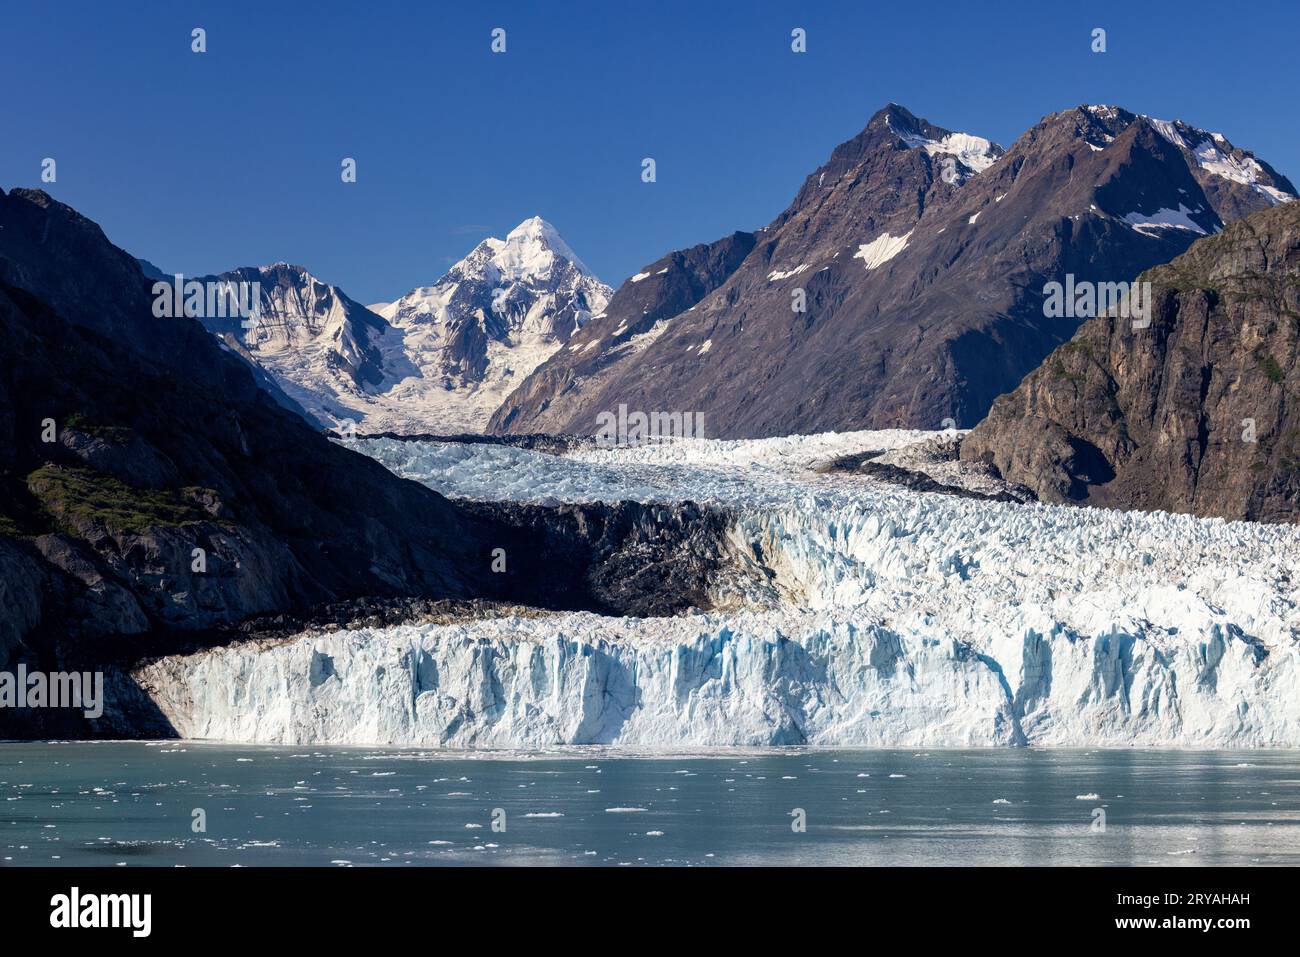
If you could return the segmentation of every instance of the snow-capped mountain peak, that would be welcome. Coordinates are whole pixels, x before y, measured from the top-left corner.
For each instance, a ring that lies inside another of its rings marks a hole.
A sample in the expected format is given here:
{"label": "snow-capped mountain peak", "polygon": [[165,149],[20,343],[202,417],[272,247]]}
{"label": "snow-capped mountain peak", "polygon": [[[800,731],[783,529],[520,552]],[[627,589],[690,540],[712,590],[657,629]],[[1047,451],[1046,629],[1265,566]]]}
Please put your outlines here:
{"label": "snow-capped mountain peak", "polygon": [[467,256],[451,268],[436,286],[451,278],[458,280],[474,279],[500,283],[547,281],[555,270],[570,267],[582,276],[591,276],[590,271],[563,239],[553,225],[537,215],[525,220],[509,232],[504,240],[491,237],[484,240]]}
{"label": "snow-capped mountain peak", "polygon": [[261,267],[241,267],[211,279],[235,283],[257,283],[260,289],[260,312],[251,326],[238,317],[199,317],[206,327],[270,377],[286,395],[320,422],[333,423],[356,416],[349,414],[353,402],[365,401],[384,380],[412,371],[401,351],[401,336],[377,315],[299,265],[281,262]]}
{"label": "snow-capped mountain peak", "polygon": [[971,173],[981,172],[996,162],[1006,152],[1002,147],[985,138],[967,133],[944,130],[914,116],[892,103],[886,112],[885,123],[888,129],[897,136],[908,149],[922,149],[931,156],[939,154],[953,156]]}
{"label": "snow-capped mountain peak", "polygon": [[378,327],[377,318],[364,307],[352,300],[336,287],[317,278],[304,266],[277,261],[267,266],[238,268],[214,278],[222,281],[257,283],[261,291],[260,313],[255,324],[247,326],[238,319],[209,318],[202,320],[216,333],[234,332],[249,349],[267,351],[298,348],[323,336],[333,339],[361,334],[360,327]]}
{"label": "snow-capped mountain peak", "polygon": [[1212,175],[1251,187],[1275,205],[1291,201],[1297,197],[1280,188],[1273,175],[1248,151],[1234,147],[1223,134],[1200,129],[1180,120],[1166,121],[1143,115],[1143,119],[1149,123],[1169,142],[1193,154],[1199,167]]}
{"label": "snow-capped mountain peak", "polygon": [[241,329],[237,320],[222,320],[209,326],[272,376],[290,397],[322,422],[337,424],[352,420],[365,432],[463,432],[480,430],[510,390],[605,305],[612,291],[594,277],[550,223],[533,216],[509,232],[505,239],[487,238],[432,285],[413,289],[398,300],[372,308],[362,306],[300,266],[283,263],[237,270],[219,278],[260,282],[263,312],[252,329]]}
{"label": "snow-capped mountain peak", "polygon": [[1091,118],[1086,130],[1080,130],[1094,150],[1103,150],[1124,130],[1137,121],[1144,123],[1170,144],[1187,154],[1195,176],[1207,187],[1216,180],[1244,186],[1273,205],[1289,202],[1296,198],[1295,190],[1290,182],[1249,151],[1235,146],[1221,133],[1206,130],[1177,119],[1169,121],[1142,114],[1136,114],[1116,105],[1089,105],[1082,108]]}
{"label": "snow-capped mountain peak", "polygon": [[552,225],[537,215],[523,221],[503,239],[487,237],[432,285],[417,288],[393,302],[366,308],[303,268],[284,262],[232,271],[216,278],[260,283],[262,313],[253,328],[244,328],[236,318],[209,321],[208,328],[273,378],[286,394],[321,422],[336,425],[352,420],[363,432],[454,433],[478,431],[518,383],[565,343],[592,315],[603,310],[612,291],[593,276]]}
{"label": "snow-capped mountain peak", "polygon": [[554,227],[538,215],[524,221],[510,231],[497,257],[505,275],[537,275],[553,266],[557,259],[569,261],[581,274],[590,275],[590,271],[563,239]]}
{"label": "snow-capped mountain peak", "polygon": [[399,326],[417,322],[447,322],[455,319],[454,301],[464,305],[468,300],[481,298],[485,287],[491,287],[486,300],[500,304],[516,298],[514,288],[521,285],[526,298],[534,298],[527,292],[549,292],[584,293],[580,297],[586,304],[579,304],[572,313],[573,326],[580,326],[588,316],[602,308],[612,291],[597,280],[552,224],[538,216],[533,216],[512,229],[503,240],[489,236],[430,286],[419,287],[383,307],[379,313]]}
{"label": "snow-capped mountain peak", "polygon": [[536,215],[525,220],[509,232],[504,240],[488,237],[432,285],[415,289],[385,307],[381,314],[396,326],[464,323],[473,319],[482,326],[485,338],[505,341],[525,328],[562,343],[593,314],[601,311],[613,291],[595,278],[551,224]]}

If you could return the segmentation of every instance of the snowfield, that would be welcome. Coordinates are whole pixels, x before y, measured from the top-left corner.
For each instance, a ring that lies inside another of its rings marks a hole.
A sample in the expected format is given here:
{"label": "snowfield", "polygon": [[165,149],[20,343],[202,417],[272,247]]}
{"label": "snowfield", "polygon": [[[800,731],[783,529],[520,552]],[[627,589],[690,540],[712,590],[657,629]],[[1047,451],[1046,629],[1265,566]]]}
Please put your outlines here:
{"label": "snowfield", "polygon": [[735,441],[692,440],[630,449],[585,448],[561,457],[503,446],[364,440],[355,445],[395,471],[454,497],[535,501],[698,501],[731,509],[733,545],[772,572],[771,589],[736,608],[667,619],[616,619],[581,613],[307,635],[269,649],[234,646],[156,662],[141,675],[165,713],[185,736],[265,743],[332,743],[507,748],[600,743],[656,748],[806,744],[830,746],[1152,746],[1209,748],[1300,745],[1299,585],[1300,528],[1104,510],[992,502],[910,490],[851,474],[812,471],[833,457],[872,450],[901,455],[933,433],[892,431]]}

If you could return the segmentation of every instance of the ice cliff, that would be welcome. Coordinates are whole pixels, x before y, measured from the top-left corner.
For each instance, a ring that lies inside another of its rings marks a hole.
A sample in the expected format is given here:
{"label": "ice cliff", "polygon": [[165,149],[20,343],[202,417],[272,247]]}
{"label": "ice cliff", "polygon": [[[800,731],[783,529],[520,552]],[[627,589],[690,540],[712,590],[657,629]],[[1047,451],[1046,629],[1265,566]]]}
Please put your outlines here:
{"label": "ice cliff", "polygon": [[983,502],[908,491],[806,470],[809,463],[832,452],[904,444],[907,433],[878,433],[750,443],[698,443],[692,451],[615,450],[563,458],[489,446],[476,453],[435,443],[403,444],[404,472],[451,494],[488,497],[506,456],[516,484],[533,474],[535,496],[545,498],[559,475],[568,500],[605,499],[632,487],[648,496],[722,504],[734,509],[733,545],[769,578],[740,609],[667,618],[611,618],[582,613],[303,636],[271,648],[236,646],[156,662],[138,674],[167,718],[185,736],[243,741],[505,748],[594,743],[673,748],[730,745],[980,746],[987,745],[1238,747],[1300,745],[1299,590],[1290,573],[1300,555],[1300,531],[1293,526],[1234,523],[1170,515]]}

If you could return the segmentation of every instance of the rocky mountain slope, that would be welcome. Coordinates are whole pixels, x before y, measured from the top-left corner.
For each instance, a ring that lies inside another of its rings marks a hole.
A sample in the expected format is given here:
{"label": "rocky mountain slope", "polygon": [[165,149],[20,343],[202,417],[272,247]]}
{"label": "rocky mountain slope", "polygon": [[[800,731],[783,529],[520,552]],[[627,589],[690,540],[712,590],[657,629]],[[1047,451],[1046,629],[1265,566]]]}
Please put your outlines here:
{"label": "rocky mountain slope", "polygon": [[[262,391],[245,365],[196,321],[153,316],[150,282],[134,259],[110,243],[97,225],[38,190],[0,193],[0,440],[0,671],[21,662],[49,670],[129,662],[168,645],[171,636],[234,626],[253,616],[283,614],[350,599],[410,596],[507,601],[543,607],[582,607],[630,614],[665,609],[704,591],[692,576],[709,576],[725,550],[707,516],[667,513],[642,506],[550,509],[458,505],[325,437]],[[0,737],[98,733],[81,725],[79,712],[0,710]],[[624,572],[631,558],[667,548],[683,578],[670,595],[651,594]],[[492,567],[499,548],[509,561],[504,571]]]}
{"label": "rocky mountain slope", "polygon": [[609,342],[602,347],[602,339],[580,336],[572,338],[569,347],[557,351],[518,387],[491,417],[490,431],[566,431],[566,414],[610,377],[617,377],[625,361],[633,360],[667,328],[667,323],[723,284],[756,246],[757,235],[740,231],[719,241],[668,254],[627,281],[609,301],[603,312],[595,317],[602,327],[611,330]]}
{"label": "rocky mountain slope", "polygon": [[258,283],[260,287],[260,315],[250,328],[240,316],[198,316],[200,322],[268,378],[315,422],[333,427],[346,418],[356,422],[364,418],[366,405],[374,401],[373,393],[387,380],[420,375],[401,350],[401,334],[365,307],[355,302],[336,287],[320,281],[301,266],[281,263],[263,267],[244,267],[215,276],[201,277],[200,282]]}
{"label": "rocky mountain slope", "polygon": [[1132,321],[1108,315],[1092,319],[1009,394],[996,401],[990,414],[963,442],[962,458],[992,462],[1006,479],[1028,485],[1044,500],[1267,521],[1296,521],[1300,511],[1300,203],[1288,203],[1228,225],[1220,234],[1199,240],[1184,255],[1139,277],[1152,284],[1154,307],[1149,328],[1135,328]]}
{"label": "rocky mountain slope", "polygon": [[[984,139],[938,128],[892,103],[808,177],[788,209],[757,234],[739,262],[719,254],[693,302],[680,309],[671,255],[626,282],[606,309],[528,379],[493,416],[490,429],[507,432],[594,432],[599,414],[617,408],[702,413],[711,437],[747,437],[863,428],[969,426],[1078,327],[1078,319],[1045,319],[1043,286],[1071,274],[1081,281],[1119,281],[1169,259],[1231,219],[1296,195],[1289,181],[1219,135],[1143,117],[1115,107],[1082,107],[1047,116],[1005,152]],[[722,248],[738,253],[734,236]]]}
{"label": "rocky mountain slope", "polygon": [[[192,628],[330,597],[425,588],[455,594],[470,588],[455,548],[430,547],[428,533],[459,528],[463,524],[451,503],[417,492],[329,441],[272,401],[239,361],[192,319],[153,317],[149,283],[132,258],[109,243],[97,226],[40,191],[15,190],[0,197],[0,315],[7,344],[0,374],[0,516],[40,575],[65,581],[67,601],[43,598],[43,615],[63,617],[66,634],[141,634],[158,627]],[[206,572],[192,571],[195,547],[205,551]]]}

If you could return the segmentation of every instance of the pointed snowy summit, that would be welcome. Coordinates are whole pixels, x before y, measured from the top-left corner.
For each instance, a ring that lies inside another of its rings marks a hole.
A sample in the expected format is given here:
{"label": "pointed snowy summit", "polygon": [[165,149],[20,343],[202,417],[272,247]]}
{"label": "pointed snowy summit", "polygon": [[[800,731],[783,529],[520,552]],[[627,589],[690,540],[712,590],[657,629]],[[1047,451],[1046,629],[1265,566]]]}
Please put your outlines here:
{"label": "pointed snowy summit", "polygon": [[959,183],[972,174],[982,172],[994,164],[1005,152],[1004,148],[986,138],[971,134],[944,129],[916,116],[896,103],[891,103],[877,115],[883,115],[886,128],[901,140],[908,149],[922,149],[930,156],[941,154],[954,157],[961,164],[955,183]]}

